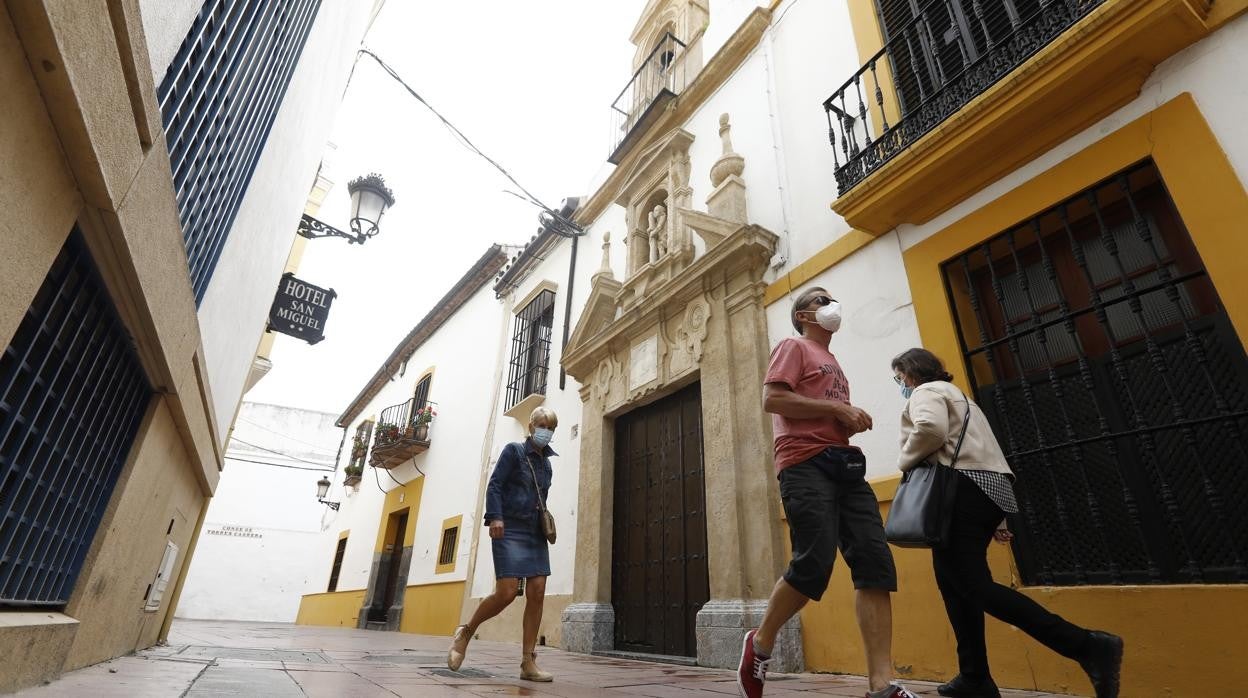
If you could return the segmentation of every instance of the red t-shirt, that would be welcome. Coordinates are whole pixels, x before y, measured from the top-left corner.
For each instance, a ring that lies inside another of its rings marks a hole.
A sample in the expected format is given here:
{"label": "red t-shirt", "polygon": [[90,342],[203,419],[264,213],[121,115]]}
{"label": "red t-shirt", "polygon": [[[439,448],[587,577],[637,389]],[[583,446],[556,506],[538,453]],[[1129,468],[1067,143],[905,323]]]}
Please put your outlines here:
{"label": "red t-shirt", "polygon": [[[804,337],[784,338],[773,350],[764,383],[784,385],[799,395],[809,398],[850,402],[849,384],[836,358],[826,347]],[[833,418],[795,419],[772,414],[776,471],[803,462],[830,446],[849,447],[849,435],[843,425]]]}

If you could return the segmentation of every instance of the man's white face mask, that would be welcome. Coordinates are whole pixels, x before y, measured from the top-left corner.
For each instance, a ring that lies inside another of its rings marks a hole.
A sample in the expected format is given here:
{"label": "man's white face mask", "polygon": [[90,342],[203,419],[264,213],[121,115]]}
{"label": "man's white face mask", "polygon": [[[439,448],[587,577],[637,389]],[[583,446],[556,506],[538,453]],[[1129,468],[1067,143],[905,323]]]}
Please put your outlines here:
{"label": "man's white face mask", "polygon": [[814,314],[814,321],[821,327],[831,333],[835,333],[839,330],[842,321],[841,306],[839,302],[833,300],[826,305],[821,306],[815,310],[801,311]]}

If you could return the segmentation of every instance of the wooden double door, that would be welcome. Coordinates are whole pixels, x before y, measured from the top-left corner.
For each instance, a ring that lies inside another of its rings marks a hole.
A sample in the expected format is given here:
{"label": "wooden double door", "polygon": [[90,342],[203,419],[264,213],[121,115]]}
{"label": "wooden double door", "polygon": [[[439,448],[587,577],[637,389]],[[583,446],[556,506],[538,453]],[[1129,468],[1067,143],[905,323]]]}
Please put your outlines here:
{"label": "wooden double door", "polygon": [[612,581],[616,649],[664,655],[696,656],[695,616],[709,598],[708,565],[700,386],[697,382],[675,394],[617,418],[615,426],[615,456]]}

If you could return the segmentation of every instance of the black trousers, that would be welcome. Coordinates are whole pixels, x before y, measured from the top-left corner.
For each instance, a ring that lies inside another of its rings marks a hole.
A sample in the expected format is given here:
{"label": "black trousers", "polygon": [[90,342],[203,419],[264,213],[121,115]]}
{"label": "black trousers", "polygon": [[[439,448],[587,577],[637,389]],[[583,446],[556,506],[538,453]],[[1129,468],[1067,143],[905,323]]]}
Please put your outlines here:
{"label": "black trousers", "polygon": [[1018,628],[1054,651],[1069,658],[1079,659],[1089,632],[1070,623],[1014,589],[993,582],[987,562],[987,547],[1004,513],[973,481],[964,476],[958,476],[950,545],[940,549],[933,549],[933,565],[936,578],[956,640],[960,673],[973,680],[990,676],[985,639],[984,613]]}

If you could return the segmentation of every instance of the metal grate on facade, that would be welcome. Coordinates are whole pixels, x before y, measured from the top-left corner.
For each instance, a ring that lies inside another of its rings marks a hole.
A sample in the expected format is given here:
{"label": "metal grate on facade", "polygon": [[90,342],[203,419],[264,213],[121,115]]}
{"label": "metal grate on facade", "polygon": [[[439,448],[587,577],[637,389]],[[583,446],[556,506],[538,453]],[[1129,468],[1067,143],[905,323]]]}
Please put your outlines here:
{"label": "metal grate on facade", "polygon": [[197,303],[202,301],[320,6],[320,0],[207,0],[159,86],[158,92],[193,289]]}
{"label": "metal grate on facade", "polygon": [[1248,476],[1243,445],[1248,432],[1248,357],[1155,166],[1147,161],[1077,195],[945,263],[945,279],[972,384],[1016,475],[1020,503],[1015,550],[1023,580],[1029,584],[1055,585],[1248,582]]}
{"label": "metal grate on facade", "polygon": [[507,388],[506,409],[510,409],[530,395],[545,394],[554,316],[555,292],[545,289],[518,313],[511,347]]}
{"label": "metal grate on facade", "polygon": [[0,604],[56,606],[66,603],[129,452],[152,392],[125,328],[118,316],[78,231],[73,233],[59,254],[0,361]]}

